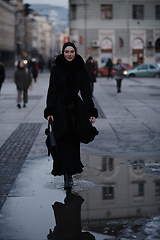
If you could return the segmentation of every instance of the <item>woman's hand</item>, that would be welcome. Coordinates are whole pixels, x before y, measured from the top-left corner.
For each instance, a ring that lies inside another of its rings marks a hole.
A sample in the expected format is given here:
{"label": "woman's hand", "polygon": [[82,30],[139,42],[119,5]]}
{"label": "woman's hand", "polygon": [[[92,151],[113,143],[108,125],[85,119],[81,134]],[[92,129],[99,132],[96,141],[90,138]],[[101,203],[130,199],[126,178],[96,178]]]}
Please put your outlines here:
{"label": "woman's hand", "polygon": [[52,121],[54,121],[54,119],[52,115],[51,115],[47,117],[48,122],[51,117]]}
{"label": "woman's hand", "polygon": [[96,118],[92,116],[91,115],[90,120],[92,124],[95,123]]}

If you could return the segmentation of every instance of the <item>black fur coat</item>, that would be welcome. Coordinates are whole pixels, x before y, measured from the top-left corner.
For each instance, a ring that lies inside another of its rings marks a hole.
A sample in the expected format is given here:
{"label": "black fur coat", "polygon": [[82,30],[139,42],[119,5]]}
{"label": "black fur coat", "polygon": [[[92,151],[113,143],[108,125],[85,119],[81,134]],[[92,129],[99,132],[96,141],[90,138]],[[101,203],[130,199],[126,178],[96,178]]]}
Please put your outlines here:
{"label": "black fur coat", "polygon": [[[49,115],[53,115],[54,121],[54,131],[55,137],[57,141],[59,152],[61,151],[62,155],[69,159],[70,158],[76,159],[77,157],[80,161],[79,147],[80,148],[79,142],[87,143],[93,140],[94,136],[98,134],[96,128],[92,127],[89,120],[90,116],[98,117],[98,113],[96,108],[94,106],[90,85],[88,73],[85,67],[82,57],[76,54],[75,59],[71,62],[66,61],[63,55],[61,53],[55,61],[55,65],[52,69],[51,73],[47,97],[47,106],[44,112],[44,116],[46,119]],[[77,172],[82,172],[79,170],[67,170],[68,174],[73,174]],[[65,169],[58,171],[62,174],[67,171]],[[53,154],[53,158],[63,158],[58,155],[58,157]],[[67,144],[67,151],[65,154],[65,144]],[[68,156],[70,151],[72,152],[72,156]],[[52,174],[57,175],[57,170]],[[64,161],[59,159],[58,161]],[[62,165],[57,168],[61,168]],[[81,96],[80,98],[79,91]]]}
{"label": "black fur coat", "polygon": [[[51,73],[49,86],[47,98],[47,106],[44,112],[44,116],[46,119],[49,115],[53,115],[54,119],[55,129],[55,133],[57,138],[61,138],[69,129],[67,118],[67,112],[71,109],[73,104],[75,109],[74,112],[79,110],[77,100],[79,103],[78,94],[80,90],[81,97],[88,114],[88,118],[91,116],[98,117],[98,113],[96,108],[94,108],[94,104],[92,99],[92,95],[89,80],[88,73],[85,67],[83,59],[78,55],[76,55],[74,63],[68,63],[64,58],[62,54],[56,58],[55,66],[52,69]],[[81,116],[76,116],[79,117]]]}

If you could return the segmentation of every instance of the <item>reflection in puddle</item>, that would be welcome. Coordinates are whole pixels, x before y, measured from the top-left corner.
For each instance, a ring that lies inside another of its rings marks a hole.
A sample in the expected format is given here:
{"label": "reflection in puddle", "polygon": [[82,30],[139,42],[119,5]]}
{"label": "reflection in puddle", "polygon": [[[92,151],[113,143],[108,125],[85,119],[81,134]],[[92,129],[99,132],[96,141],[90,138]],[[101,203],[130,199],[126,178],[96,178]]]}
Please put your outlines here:
{"label": "reflection in puddle", "polygon": [[56,223],[56,227],[55,225],[53,232],[50,228],[50,232],[47,237],[48,239],[69,240],[83,240],[85,239],[90,240],[94,240],[95,238],[91,233],[87,232],[82,232],[81,221],[81,206],[84,200],[82,197],[71,193],[67,190],[66,195],[66,196],[64,200],[64,204],[60,202],[55,202],[52,206],[54,212]]}
{"label": "reflection in puddle", "polygon": [[[80,175],[75,176],[75,184],[72,190],[73,193],[75,192],[81,196],[75,196],[74,194],[70,194],[70,201],[68,195],[68,206],[77,206],[73,204],[73,199],[84,199],[81,210],[81,218],[82,230],[92,232],[97,240],[103,239],[154,239],[160,239],[160,233],[159,229],[160,223],[160,218],[159,214],[160,210],[160,161],[154,156],[147,157],[139,159],[135,157],[131,160],[123,156],[116,156],[82,155],[82,161],[85,166],[84,172]],[[94,183],[87,188],[78,187],[78,182],[81,187],[83,182],[88,183]],[[65,204],[59,203],[62,209],[67,208],[66,201]],[[80,216],[76,219],[80,221]],[[101,234],[98,238],[96,234]],[[54,206],[54,212],[56,213]],[[62,214],[61,219],[63,219]]]}

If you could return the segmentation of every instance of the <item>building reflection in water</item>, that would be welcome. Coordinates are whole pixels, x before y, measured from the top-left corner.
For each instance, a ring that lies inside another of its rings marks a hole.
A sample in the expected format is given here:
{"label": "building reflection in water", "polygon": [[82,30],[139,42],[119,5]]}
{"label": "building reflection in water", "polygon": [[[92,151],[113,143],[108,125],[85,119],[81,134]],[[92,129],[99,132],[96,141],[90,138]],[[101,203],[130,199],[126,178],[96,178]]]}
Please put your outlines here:
{"label": "building reflection in water", "polygon": [[86,168],[81,178],[88,181],[92,181],[97,184],[97,186],[81,193],[82,197],[85,199],[85,203],[82,208],[82,220],[84,223],[88,221],[95,221],[112,219],[123,218],[137,217],[144,216],[150,214],[158,214],[160,211],[160,162],[158,158],[154,156],[149,157],[144,159],[136,159],[130,160],[126,157],[122,156],[107,156],[87,155],[89,156],[83,155],[82,160]]}
{"label": "building reflection in water", "polygon": [[[121,231],[124,227],[124,219],[129,219],[145,217],[145,216],[158,215],[160,211],[160,161],[156,156],[152,156],[139,159],[135,157],[131,160],[124,156],[116,156],[82,155],[82,161],[85,167],[84,172],[77,177],[77,190],[75,186],[72,190],[82,196],[71,194],[66,196],[65,203],[56,203],[53,205],[56,221],[56,226],[53,232],[57,229],[63,228],[64,224],[69,224],[70,228],[74,228],[81,233],[81,224],[83,230],[102,233],[105,234],[106,224],[108,223],[108,227],[107,234],[110,230],[113,234],[113,224],[109,224],[113,220],[119,221],[118,225],[114,226],[114,234],[117,235],[116,231]],[[92,182],[96,184],[93,187],[83,188],[78,189],[78,185],[83,182],[88,183]],[[67,209],[73,210],[74,222],[75,226],[72,225]],[[61,220],[63,224],[59,224],[57,219]],[[56,211],[56,206],[61,208]],[[59,219],[57,214],[58,212],[60,217]],[[79,210],[75,211],[77,207]],[[53,234],[51,231],[51,237]]]}

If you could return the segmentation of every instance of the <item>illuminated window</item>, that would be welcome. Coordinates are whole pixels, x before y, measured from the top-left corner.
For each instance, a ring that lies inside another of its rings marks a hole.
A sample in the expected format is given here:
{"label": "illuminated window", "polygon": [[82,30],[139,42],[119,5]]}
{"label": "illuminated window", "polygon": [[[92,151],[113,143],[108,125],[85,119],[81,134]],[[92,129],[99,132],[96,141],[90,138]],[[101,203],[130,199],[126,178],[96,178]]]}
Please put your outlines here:
{"label": "illuminated window", "polygon": [[101,5],[101,18],[104,19],[112,19],[112,5]]}

